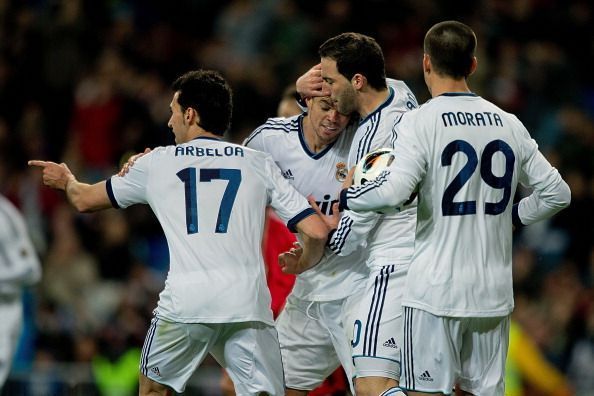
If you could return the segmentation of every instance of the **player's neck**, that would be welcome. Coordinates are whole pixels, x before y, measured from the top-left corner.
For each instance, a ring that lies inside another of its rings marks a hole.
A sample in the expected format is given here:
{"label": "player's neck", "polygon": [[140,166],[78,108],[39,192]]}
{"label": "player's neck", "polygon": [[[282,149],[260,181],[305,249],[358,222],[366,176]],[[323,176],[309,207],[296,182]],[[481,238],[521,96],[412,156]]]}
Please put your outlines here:
{"label": "player's neck", "polygon": [[359,91],[359,103],[360,103],[358,111],[361,118],[362,119],[366,117],[373,112],[387,100],[390,94],[390,91],[388,87],[384,89],[380,90],[376,90],[370,87],[365,91]]}
{"label": "player's neck", "polygon": [[188,134],[188,141],[190,141],[200,137],[211,138],[218,139],[222,139],[222,136],[209,132],[201,128],[196,128],[195,130]]}
{"label": "player's neck", "polygon": [[436,97],[445,93],[467,93],[471,92],[467,84],[466,79],[457,80],[449,78],[434,78],[429,89],[432,97]]}

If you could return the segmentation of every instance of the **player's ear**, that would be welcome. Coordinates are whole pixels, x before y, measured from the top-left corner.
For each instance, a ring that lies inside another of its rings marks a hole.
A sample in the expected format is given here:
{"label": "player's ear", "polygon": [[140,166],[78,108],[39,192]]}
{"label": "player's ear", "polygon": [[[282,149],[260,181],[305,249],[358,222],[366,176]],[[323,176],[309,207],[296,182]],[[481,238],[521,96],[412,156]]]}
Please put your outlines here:
{"label": "player's ear", "polygon": [[471,75],[476,71],[478,63],[478,61],[476,57],[473,57],[472,62],[470,68],[469,76],[470,75]]}
{"label": "player's ear", "polygon": [[429,55],[425,53],[423,56],[423,69],[424,73],[430,73],[431,69],[431,61]]}
{"label": "player's ear", "polygon": [[200,124],[200,116],[198,112],[194,108],[190,107],[188,107],[185,112],[184,117],[185,117],[187,122],[190,123],[198,125]]}
{"label": "player's ear", "polygon": [[357,73],[352,77],[351,82],[354,88],[358,90],[361,89],[366,81],[366,77],[359,73]]}

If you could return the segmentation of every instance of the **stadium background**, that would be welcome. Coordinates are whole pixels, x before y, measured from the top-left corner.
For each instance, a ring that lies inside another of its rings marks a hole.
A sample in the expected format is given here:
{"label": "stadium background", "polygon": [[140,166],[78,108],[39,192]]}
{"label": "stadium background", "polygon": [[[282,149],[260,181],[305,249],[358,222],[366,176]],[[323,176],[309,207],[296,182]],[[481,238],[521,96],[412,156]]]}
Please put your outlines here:
{"label": "stadium background", "polygon": [[[122,395],[135,394],[138,353],[166,271],[168,253],[159,225],[146,207],[87,215],[74,214],[59,194],[42,187],[38,171],[27,169],[26,159],[37,158],[65,161],[83,181],[97,181],[114,173],[125,156],[156,145],[173,144],[173,137],[166,125],[169,116],[170,84],[178,74],[197,67],[220,69],[234,89],[234,114],[231,140],[238,141],[273,114],[283,89],[318,61],[317,48],[326,38],[344,31],[357,31],[374,36],[384,50],[388,76],[406,81],[422,103],[428,98],[420,67],[424,31],[437,21],[455,18],[474,27],[479,39],[479,72],[470,78],[471,89],[521,118],[549,160],[557,166],[572,188],[572,205],[552,220],[515,232],[514,277],[517,306],[513,318],[546,359],[569,379],[578,395],[594,395],[594,58],[594,5],[586,0],[495,0],[443,2],[435,0],[390,1],[386,0],[188,0],[168,1],[0,0],[0,190],[23,211],[43,264],[43,281],[26,293],[25,332],[4,395],[92,395],[119,383],[133,388],[101,394]],[[194,378],[186,394],[217,394],[218,369],[209,361]],[[542,395],[543,391],[525,379],[525,395]]]}

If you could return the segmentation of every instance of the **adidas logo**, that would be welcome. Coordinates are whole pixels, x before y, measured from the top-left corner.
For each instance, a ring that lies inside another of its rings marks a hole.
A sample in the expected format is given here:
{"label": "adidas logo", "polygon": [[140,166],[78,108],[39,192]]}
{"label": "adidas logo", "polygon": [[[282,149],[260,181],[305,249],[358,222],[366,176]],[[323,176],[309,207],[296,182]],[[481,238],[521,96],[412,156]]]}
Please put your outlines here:
{"label": "adidas logo", "polygon": [[286,179],[290,180],[294,180],[294,177],[292,171],[289,169],[283,172],[282,173],[283,177]]}
{"label": "adidas logo", "polygon": [[434,381],[434,380],[430,375],[427,369],[417,378],[421,381],[425,381],[430,382]]}
{"label": "adidas logo", "polygon": [[158,368],[159,367],[154,367],[150,369],[155,375],[160,376],[161,376],[160,372]]}
{"label": "adidas logo", "polygon": [[383,346],[393,348],[397,348],[397,345],[394,338],[392,337],[385,342],[384,342]]}

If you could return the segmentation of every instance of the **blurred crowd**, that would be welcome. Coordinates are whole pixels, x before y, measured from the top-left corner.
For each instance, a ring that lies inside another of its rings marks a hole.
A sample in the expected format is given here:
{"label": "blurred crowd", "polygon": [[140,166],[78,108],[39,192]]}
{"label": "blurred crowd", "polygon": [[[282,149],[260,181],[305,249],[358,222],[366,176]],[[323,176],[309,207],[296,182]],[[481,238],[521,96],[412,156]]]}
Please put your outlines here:
{"label": "blurred crowd", "polygon": [[[68,163],[81,180],[92,182],[111,176],[129,155],[157,145],[173,144],[173,136],[168,129],[170,84],[177,75],[194,68],[214,68],[222,72],[234,89],[234,115],[229,140],[238,142],[275,112],[283,90],[318,61],[317,48],[326,39],[343,31],[358,31],[375,37],[384,50],[388,76],[406,81],[422,103],[429,98],[421,73],[422,41],[426,29],[439,20],[458,19],[470,25],[478,33],[480,73],[470,78],[471,89],[521,118],[547,157],[560,171],[572,189],[572,205],[551,220],[515,231],[514,268],[516,307],[513,318],[547,360],[570,381],[577,395],[594,395],[594,72],[594,4],[586,0],[494,0],[443,2],[435,0],[169,0],[0,0],[0,189],[23,213],[43,265],[43,280],[26,294],[26,323],[11,379],[32,368],[49,374],[61,363],[79,363],[90,368],[98,389],[109,389],[109,382],[136,383],[138,353],[167,270],[169,253],[160,228],[147,206],[82,215],[76,214],[65,204],[63,196],[42,186],[39,173],[27,168],[26,160],[36,158]],[[523,386],[526,395],[541,395],[540,386],[525,379]],[[36,394],[58,394],[60,383],[45,383]],[[125,377],[132,367],[132,380]]]}

